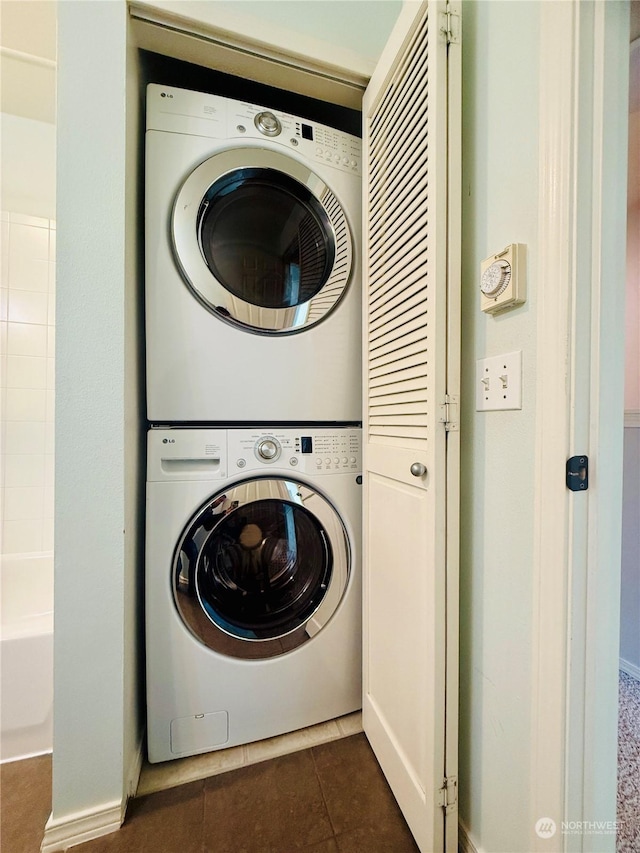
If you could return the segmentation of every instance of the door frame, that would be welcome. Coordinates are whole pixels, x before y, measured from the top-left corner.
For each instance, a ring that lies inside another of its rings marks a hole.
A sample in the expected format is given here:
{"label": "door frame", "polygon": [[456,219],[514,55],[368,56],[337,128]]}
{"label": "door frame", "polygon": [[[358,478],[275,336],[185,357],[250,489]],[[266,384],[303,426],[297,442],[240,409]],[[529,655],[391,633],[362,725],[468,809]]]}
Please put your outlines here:
{"label": "door frame", "polygon": [[[628,51],[629,35],[625,5],[598,0],[592,4],[572,2],[541,5],[540,43],[546,45],[540,71],[539,225],[540,229],[536,452],[532,738],[530,850],[602,850],[603,835],[563,834],[562,821],[616,821],[617,713],[624,353],[622,335],[624,311],[625,251]],[[590,456],[590,485],[587,494],[569,492],[564,483],[565,460],[576,453]],[[539,837],[534,826],[543,817],[556,822],[556,838]],[[609,828],[607,845],[615,849],[615,827]]]}
{"label": "door frame", "polygon": [[299,34],[294,50],[288,43],[291,34],[277,26],[266,27],[266,36],[253,38],[237,29],[239,21],[234,16],[207,9],[208,4],[202,4],[201,19],[192,18],[193,9],[185,9],[180,0],[133,0],[128,3],[130,43],[136,47],[220,71],[338,105],[360,110],[364,91],[368,83],[373,66],[351,51],[334,48],[331,57],[319,53],[316,39]]}

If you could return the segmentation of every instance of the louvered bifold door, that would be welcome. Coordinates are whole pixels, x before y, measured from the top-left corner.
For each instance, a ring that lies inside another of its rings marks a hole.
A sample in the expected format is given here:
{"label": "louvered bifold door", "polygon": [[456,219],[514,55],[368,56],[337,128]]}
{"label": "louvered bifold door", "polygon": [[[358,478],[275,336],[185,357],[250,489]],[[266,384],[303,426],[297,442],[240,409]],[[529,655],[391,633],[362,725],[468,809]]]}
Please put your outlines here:
{"label": "louvered bifold door", "polygon": [[363,721],[365,731],[421,851],[445,850],[445,812],[442,803],[445,767],[447,438],[443,405],[447,391],[447,17],[442,3],[406,4],[366,94],[363,114],[366,164],[364,203],[364,336],[365,390],[364,678]]}

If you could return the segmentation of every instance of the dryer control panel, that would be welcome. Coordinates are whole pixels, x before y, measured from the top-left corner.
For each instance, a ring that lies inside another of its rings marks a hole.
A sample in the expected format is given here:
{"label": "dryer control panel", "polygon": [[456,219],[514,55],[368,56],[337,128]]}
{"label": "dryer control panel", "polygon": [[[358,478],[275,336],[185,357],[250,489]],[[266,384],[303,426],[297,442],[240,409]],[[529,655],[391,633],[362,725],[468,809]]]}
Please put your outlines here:
{"label": "dryer control panel", "polygon": [[256,138],[267,138],[301,154],[309,161],[319,161],[338,169],[358,175],[361,175],[361,154],[362,144],[359,138],[339,130],[276,110],[266,110],[261,107],[244,102],[228,101],[227,102],[227,137]]}
{"label": "dryer control panel", "polygon": [[361,176],[362,143],[360,138],[319,123],[266,107],[215,95],[150,83],[147,88],[147,130],[162,130],[181,134],[233,140],[267,140],[297,153],[309,162],[320,162],[345,172]]}

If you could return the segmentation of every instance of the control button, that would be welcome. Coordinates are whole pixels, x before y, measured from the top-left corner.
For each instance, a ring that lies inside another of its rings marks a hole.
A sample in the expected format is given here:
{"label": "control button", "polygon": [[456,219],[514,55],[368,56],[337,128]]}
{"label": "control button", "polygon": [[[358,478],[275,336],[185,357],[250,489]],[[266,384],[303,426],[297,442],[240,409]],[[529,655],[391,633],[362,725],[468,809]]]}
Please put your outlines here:
{"label": "control button", "polygon": [[348,463],[348,459],[349,458],[345,457],[342,460],[343,465]]}
{"label": "control button", "polygon": [[327,457],[326,459],[325,457],[325,462],[326,464],[330,464],[331,463],[331,459]]}
{"label": "control button", "polygon": [[342,159],[342,163],[345,165],[347,165],[349,164],[349,160],[347,157],[343,157]]}
{"label": "control button", "polygon": [[323,150],[321,147],[317,147],[316,150],[316,154],[321,155],[323,154]]}
{"label": "control button", "polygon": [[358,163],[354,160],[352,160],[350,164],[353,169],[357,168]]}
{"label": "control button", "polygon": [[356,457],[351,457],[350,460],[351,463],[354,464],[357,462]]}
{"label": "control button", "polygon": [[335,457],[333,460],[334,464],[338,465],[340,461],[339,458]]}
{"label": "control button", "polygon": [[282,129],[280,121],[270,112],[265,111],[257,114],[255,117],[254,122],[256,127],[262,134],[270,137],[274,137],[280,134]]}
{"label": "control button", "polygon": [[289,461],[291,466],[297,466],[298,464],[298,459],[295,457],[291,457]]}
{"label": "control button", "polygon": [[237,131],[241,133],[245,133],[246,131],[246,127],[243,125],[239,124],[238,126],[237,124]]}
{"label": "control button", "polygon": [[242,468],[246,466],[246,460],[242,458],[241,458],[237,460],[237,467]]}

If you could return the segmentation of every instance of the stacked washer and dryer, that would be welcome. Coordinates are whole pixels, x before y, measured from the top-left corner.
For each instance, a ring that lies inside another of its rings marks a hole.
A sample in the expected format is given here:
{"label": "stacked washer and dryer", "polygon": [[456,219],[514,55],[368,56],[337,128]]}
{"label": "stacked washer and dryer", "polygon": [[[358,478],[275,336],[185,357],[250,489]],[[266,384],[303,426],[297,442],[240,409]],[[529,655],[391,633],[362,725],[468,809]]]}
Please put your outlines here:
{"label": "stacked washer and dryer", "polygon": [[245,102],[153,84],[147,88],[145,223],[145,299],[148,439],[145,576],[148,740],[149,761],[156,762],[251,742],[307,726],[357,710],[361,705],[361,478],[360,139],[332,128]]}

